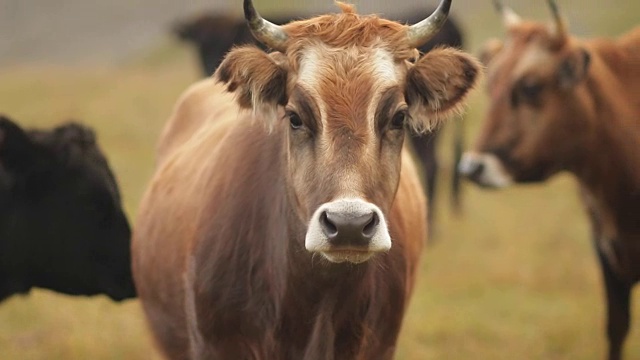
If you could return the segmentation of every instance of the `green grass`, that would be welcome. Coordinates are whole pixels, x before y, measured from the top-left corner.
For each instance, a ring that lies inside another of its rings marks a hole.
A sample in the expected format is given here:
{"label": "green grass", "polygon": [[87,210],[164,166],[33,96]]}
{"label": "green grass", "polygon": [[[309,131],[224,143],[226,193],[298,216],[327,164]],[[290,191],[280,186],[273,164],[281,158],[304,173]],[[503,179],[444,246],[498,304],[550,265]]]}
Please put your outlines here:
{"label": "green grass", "polygon": [[[464,187],[464,214],[458,217],[452,215],[446,200],[451,169],[450,128],[446,127],[441,149],[444,157],[435,234],[424,254],[418,285],[407,315],[399,346],[398,359],[602,359],[605,350],[603,293],[600,275],[590,241],[588,224],[573,180],[564,174],[543,185],[521,187],[498,192],[484,191],[468,185]],[[113,68],[10,67],[0,69],[0,111],[13,117],[25,126],[50,127],[69,118],[79,119],[95,128],[119,180],[128,214],[133,221],[142,194],[153,170],[153,150],[160,130],[178,96],[199,74],[196,60],[187,49],[169,42],[132,62]],[[84,298],[71,297],[35,289],[28,297],[16,296],[0,304],[0,359],[157,359],[138,301],[134,299],[117,305],[104,297]],[[586,23],[610,35],[637,22],[638,5],[628,3],[618,22],[610,15],[596,16],[596,10],[586,7]],[[472,97],[466,122],[469,144],[478,129],[485,105],[483,93],[479,92]],[[636,341],[640,327],[640,316],[634,314],[633,327],[626,348],[628,358],[640,358],[640,342]],[[501,36],[500,32],[492,33],[493,23],[471,35],[473,49],[488,35]],[[482,10],[477,16],[492,16],[489,10]]]}

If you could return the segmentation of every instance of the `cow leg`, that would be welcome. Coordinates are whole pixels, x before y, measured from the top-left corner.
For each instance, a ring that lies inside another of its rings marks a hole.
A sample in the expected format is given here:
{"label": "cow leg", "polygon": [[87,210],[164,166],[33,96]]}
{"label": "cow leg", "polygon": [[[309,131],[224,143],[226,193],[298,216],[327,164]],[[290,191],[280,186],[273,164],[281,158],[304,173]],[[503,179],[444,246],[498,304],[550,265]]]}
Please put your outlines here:
{"label": "cow leg", "polygon": [[620,360],[622,356],[622,350],[623,344],[628,333],[630,321],[630,294],[631,286],[627,283],[619,279],[613,271],[606,257],[598,247],[598,254],[606,289],[607,303],[607,333],[609,344],[609,351],[608,360]]}

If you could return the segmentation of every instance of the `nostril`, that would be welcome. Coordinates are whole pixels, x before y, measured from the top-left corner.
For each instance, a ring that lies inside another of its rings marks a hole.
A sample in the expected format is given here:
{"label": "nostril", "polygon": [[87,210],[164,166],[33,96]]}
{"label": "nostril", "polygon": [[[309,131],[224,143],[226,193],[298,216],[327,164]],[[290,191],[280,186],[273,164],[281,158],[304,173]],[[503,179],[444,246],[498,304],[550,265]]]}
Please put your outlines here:
{"label": "nostril", "polygon": [[472,177],[477,177],[481,175],[484,170],[484,163],[482,162],[478,162],[474,163],[470,173],[469,176]]}
{"label": "nostril", "polygon": [[320,219],[319,219],[322,230],[325,235],[329,238],[333,238],[337,236],[338,234],[338,230],[335,224],[329,220],[328,216],[326,211],[323,211],[320,216]]}
{"label": "nostril", "polygon": [[362,235],[367,238],[372,238],[375,233],[377,226],[379,222],[379,218],[377,214],[373,212],[370,219],[366,224],[362,230]]}

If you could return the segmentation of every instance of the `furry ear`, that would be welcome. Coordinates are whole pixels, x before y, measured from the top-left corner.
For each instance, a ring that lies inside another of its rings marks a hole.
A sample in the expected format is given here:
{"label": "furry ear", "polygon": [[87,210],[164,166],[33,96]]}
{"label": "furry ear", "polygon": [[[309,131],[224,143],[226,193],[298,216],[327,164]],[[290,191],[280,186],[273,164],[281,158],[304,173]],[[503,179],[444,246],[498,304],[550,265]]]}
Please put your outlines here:
{"label": "furry ear", "polygon": [[287,78],[287,71],[286,60],[283,54],[277,53],[267,54],[255,46],[242,46],[229,52],[214,74],[215,79],[227,85],[227,90],[236,94],[238,104],[243,108],[252,109],[256,113],[264,113],[268,115],[275,115],[278,105],[285,105],[287,100],[286,92]]}
{"label": "furry ear", "polygon": [[568,89],[572,88],[584,79],[588,72],[591,56],[584,48],[576,48],[570,52],[560,64],[558,71],[558,82],[561,88]]}
{"label": "furry ear", "polygon": [[33,145],[26,132],[14,122],[8,118],[0,115],[0,162],[8,168],[19,168],[25,165],[25,159],[29,159]]}
{"label": "furry ear", "polygon": [[453,48],[443,48],[430,51],[416,62],[408,71],[405,92],[405,98],[408,104],[412,120],[411,127],[418,132],[423,132],[432,128],[440,121],[450,116],[461,108],[466,96],[477,83],[482,68],[479,62],[471,56]]}
{"label": "furry ear", "polygon": [[502,50],[504,45],[503,41],[496,38],[492,38],[483,44],[478,53],[478,58],[482,64],[486,67],[497,54]]}

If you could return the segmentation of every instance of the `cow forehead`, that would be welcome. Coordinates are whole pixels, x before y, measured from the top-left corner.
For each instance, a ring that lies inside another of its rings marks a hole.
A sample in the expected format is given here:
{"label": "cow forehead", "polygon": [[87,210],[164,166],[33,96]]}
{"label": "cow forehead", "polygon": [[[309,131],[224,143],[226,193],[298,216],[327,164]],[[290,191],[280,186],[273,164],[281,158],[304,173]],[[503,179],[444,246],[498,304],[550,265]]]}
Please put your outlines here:
{"label": "cow forehead", "polygon": [[517,81],[525,76],[530,75],[541,77],[548,75],[555,63],[553,53],[543,44],[531,42],[527,43],[512,42],[510,41],[506,43],[504,48],[496,61],[492,62],[487,72],[487,77],[492,96],[503,96],[502,92],[508,89]]}
{"label": "cow forehead", "polygon": [[[318,44],[303,51],[300,57],[300,68],[297,79],[297,83],[315,97],[321,113],[322,122],[326,120],[327,114],[327,108],[332,105],[325,103],[337,98],[347,101],[352,101],[351,107],[355,108],[360,107],[366,114],[366,119],[372,119],[375,112],[375,108],[383,89],[398,84],[400,78],[401,66],[395,61],[392,53],[384,48],[376,47],[362,47],[352,46],[345,48],[330,47],[323,44]],[[365,104],[362,100],[366,100]]]}
{"label": "cow forehead", "polygon": [[301,55],[300,68],[298,75],[298,83],[313,92],[318,92],[319,87],[332,82],[331,78],[348,81],[357,81],[358,78],[367,77],[375,84],[380,85],[397,83],[399,78],[398,67],[391,52],[383,48],[363,48],[355,46],[344,48],[329,47],[323,44],[318,44],[304,50]]}
{"label": "cow forehead", "polygon": [[518,79],[525,75],[534,71],[541,75],[546,74],[546,71],[554,62],[553,56],[549,49],[536,43],[532,43],[524,49],[524,51],[518,56],[519,60],[513,72],[514,78]]}

